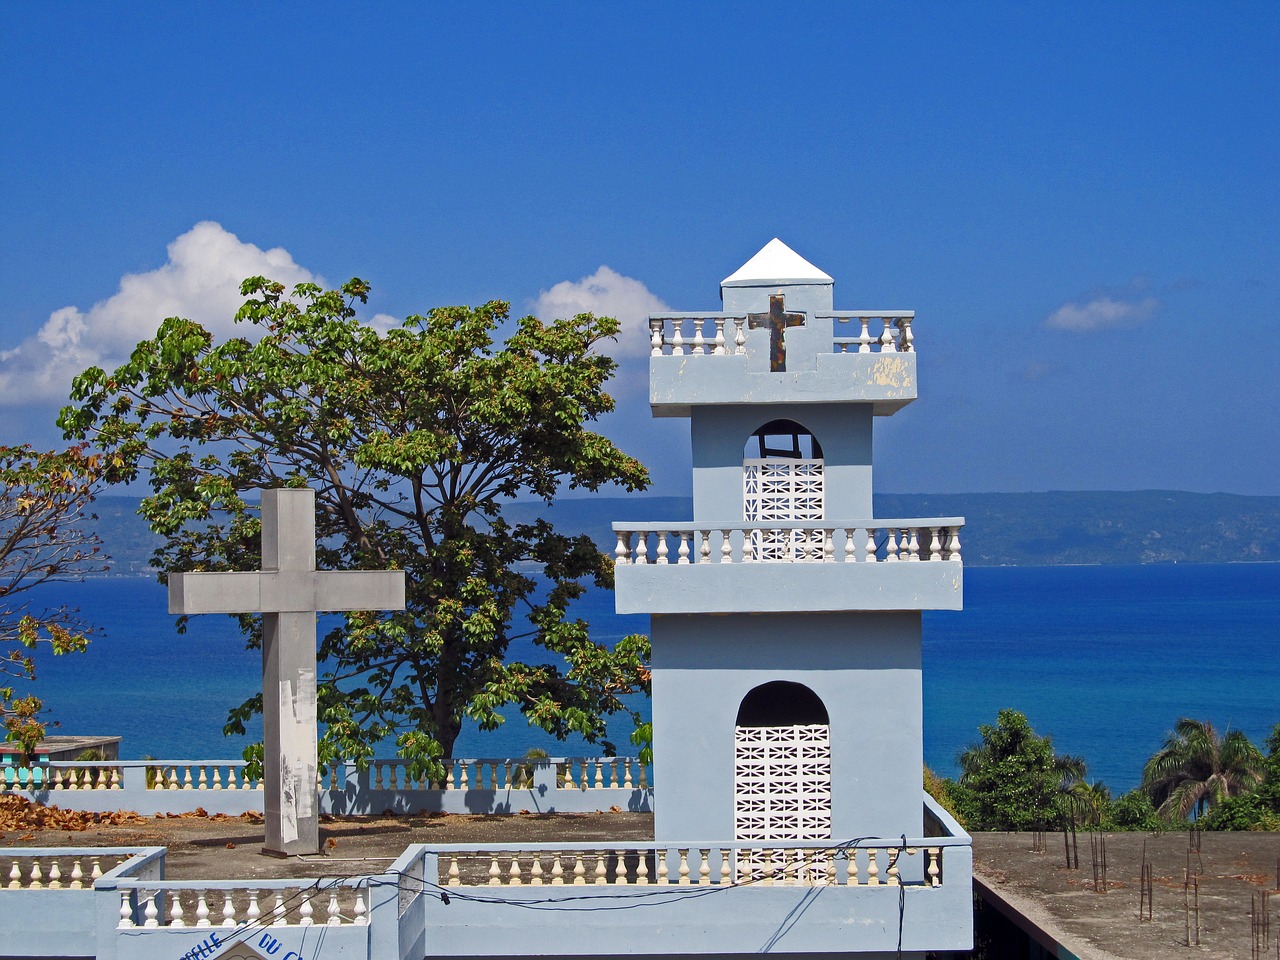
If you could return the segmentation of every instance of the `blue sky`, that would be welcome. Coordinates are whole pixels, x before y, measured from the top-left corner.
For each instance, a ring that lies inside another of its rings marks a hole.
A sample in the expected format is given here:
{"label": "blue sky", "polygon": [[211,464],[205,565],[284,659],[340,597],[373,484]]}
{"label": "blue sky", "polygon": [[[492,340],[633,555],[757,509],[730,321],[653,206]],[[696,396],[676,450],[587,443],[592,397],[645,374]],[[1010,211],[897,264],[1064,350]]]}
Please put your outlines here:
{"label": "blue sky", "polygon": [[[1280,156],[1280,5],[1258,4],[619,4],[122,4],[0,5],[0,284],[0,442],[57,443],[51,421],[76,364],[117,362],[165,316],[177,311],[225,331],[240,276],[258,272],[337,283],[355,274],[375,284],[368,316],[401,317],[437,305],[507,299],[522,313],[578,304],[620,314],[635,338],[647,309],[716,310],[719,282],[775,235],[835,278],[837,308],[914,308],[922,399],[877,427],[877,488],[891,493],[1156,488],[1280,495],[1280,279],[1277,235]],[[643,345],[634,338],[620,345],[619,411],[606,429],[653,468],[656,494],[687,493],[687,433],[679,423],[652,423],[645,400]]]}

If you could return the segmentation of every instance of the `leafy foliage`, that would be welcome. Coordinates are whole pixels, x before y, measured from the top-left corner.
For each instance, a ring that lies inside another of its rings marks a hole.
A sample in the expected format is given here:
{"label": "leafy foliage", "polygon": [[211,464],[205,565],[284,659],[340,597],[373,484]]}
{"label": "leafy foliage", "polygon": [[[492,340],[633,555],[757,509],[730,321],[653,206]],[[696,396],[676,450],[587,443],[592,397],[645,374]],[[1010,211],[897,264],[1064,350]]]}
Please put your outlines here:
{"label": "leafy foliage", "polygon": [[972,829],[1022,831],[1049,827],[1060,821],[1063,808],[1061,798],[1085,773],[1085,763],[1080,758],[1054,754],[1051,738],[1036,735],[1025,715],[1015,710],[999,710],[996,725],[980,725],[981,742],[966,749],[958,758],[963,774],[950,790],[965,821]]}
{"label": "leafy foliage", "polygon": [[[383,334],[355,320],[355,303],[366,301],[369,285],[355,278],[336,291],[303,283],[287,294],[282,285],[258,276],[242,284],[246,301],[236,317],[248,334],[219,344],[196,322],[171,317],[114,373],[90,368],[74,381],[73,401],[58,421],[70,437],[89,438],[112,458],[107,480],[127,483],[146,470],[151,488],[141,510],[165,543],[155,561],[168,570],[252,569],[258,565],[259,521],[249,493],[263,488],[308,484],[317,489],[318,567],[407,570],[408,610],[396,615],[352,614],[320,641],[322,758],[368,759],[376,742],[390,735],[418,773],[439,773],[438,757],[450,757],[465,716],[490,730],[504,721],[499,709],[514,703],[532,723],[562,738],[572,732],[602,743],[607,715],[627,710],[623,696],[648,690],[648,639],[631,635],[608,649],[590,640],[586,624],[569,613],[587,580],[609,587],[613,565],[586,537],[564,537],[543,519],[511,523],[503,509],[517,495],[549,501],[564,489],[641,488],[648,482],[644,467],[587,426],[614,406],[603,386],[615,364],[593,347],[618,331],[616,321],[587,314],[546,324],[531,316],[511,322],[506,303],[435,309]],[[526,662],[507,659],[513,642],[528,638],[545,653]],[[259,695],[233,711],[227,730],[236,733],[262,702]],[[259,625],[244,617],[250,647],[260,644]]]}
{"label": "leafy foliage", "polygon": [[1183,820],[1194,814],[1199,817],[1225,800],[1248,792],[1262,781],[1262,755],[1241,731],[1230,731],[1220,736],[1209,721],[1180,718],[1161,749],[1147,761],[1143,773],[1143,785],[1161,815],[1170,820]]}
{"label": "leafy foliage", "polygon": [[1204,825],[1205,829],[1224,830],[1280,830],[1280,723],[1276,723],[1266,741],[1269,754],[1260,763],[1260,781],[1254,791],[1244,795],[1229,797],[1218,804],[1205,816]]}
{"label": "leafy foliage", "polygon": [[40,452],[25,446],[0,446],[0,717],[8,741],[20,743],[28,757],[45,734],[46,725],[41,719],[44,703],[35,695],[19,696],[16,684],[36,680],[35,649],[45,646],[55,655],[84,650],[92,631],[69,606],[32,607],[28,593],[37,588],[78,579],[85,574],[107,569],[97,536],[81,526],[94,518],[88,511],[96,494],[102,470],[102,460],[77,446],[61,452]]}

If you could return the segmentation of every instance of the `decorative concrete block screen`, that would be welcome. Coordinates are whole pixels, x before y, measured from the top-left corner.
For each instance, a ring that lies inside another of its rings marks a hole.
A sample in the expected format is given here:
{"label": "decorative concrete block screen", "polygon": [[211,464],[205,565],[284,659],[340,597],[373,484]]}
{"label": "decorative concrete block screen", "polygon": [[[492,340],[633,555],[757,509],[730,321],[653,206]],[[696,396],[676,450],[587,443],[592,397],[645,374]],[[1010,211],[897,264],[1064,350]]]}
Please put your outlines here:
{"label": "decorative concrete block screen", "polygon": [[823,724],[768,727],[735,727],[735,839],[741,841],[811,841],[831,839],[831,775],[829,726]]}
{"label": "decorative concrete block screen", "polygon": [[[824,486],[823,463],[821,459],[753,459],[744,461],[744,518],[748,522],[823,520],[824,516]],[[824,537],[821,531],[765,529],[750,531],[751,559],[757,561],[822,561]]]}

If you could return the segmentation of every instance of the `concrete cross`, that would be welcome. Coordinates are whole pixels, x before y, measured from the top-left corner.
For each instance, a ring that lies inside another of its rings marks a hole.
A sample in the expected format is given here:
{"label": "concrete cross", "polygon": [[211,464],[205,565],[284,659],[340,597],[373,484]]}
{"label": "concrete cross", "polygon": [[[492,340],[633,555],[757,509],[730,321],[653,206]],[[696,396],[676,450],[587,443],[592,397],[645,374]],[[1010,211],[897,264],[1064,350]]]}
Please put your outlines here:
{"label": "concrete cross", "polygon": [[262,492],[262,571],[170,573],[169,579],[169,610],[170,614],[255,613],[263,614],[263,680],[265,853],[282,856],[319,853],[317,794],[318,755],[316,653],[316,619],[318,611],[401,610],[405,608],[405,571],[317,571],[315,567],[315,491],[308,488],[270,489]]}
{"label": "concrete cross", "polygon": [[784,297],[780,295],[771,295],[769,313],[748,313],[748,324],[750,328],[759,328],[768,327],[770,331],[770,372],[781,372],[786,370],[786,349],[784,337],[786,327],[804,326],[804,313],[785,313],[784,308]]}

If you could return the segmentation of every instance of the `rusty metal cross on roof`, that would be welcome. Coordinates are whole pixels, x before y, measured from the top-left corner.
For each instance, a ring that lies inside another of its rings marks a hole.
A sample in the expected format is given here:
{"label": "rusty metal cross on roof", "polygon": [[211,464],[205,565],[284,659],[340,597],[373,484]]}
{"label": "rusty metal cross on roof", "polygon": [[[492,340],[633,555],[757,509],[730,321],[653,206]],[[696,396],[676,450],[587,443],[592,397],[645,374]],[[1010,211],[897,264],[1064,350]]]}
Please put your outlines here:
{"label": "rusty metal cross on roof", "polygon": [[768,328],[770,332],[770,372],[781,372],[786,370],[785,328],[804,325],[804,313],[785,313],[783,295],[771,295],[769,299],[770,305],[768,313],[751,313],[747,316],[749,328]]}

